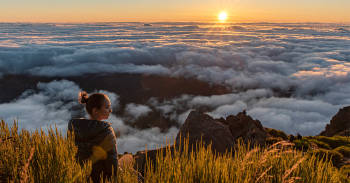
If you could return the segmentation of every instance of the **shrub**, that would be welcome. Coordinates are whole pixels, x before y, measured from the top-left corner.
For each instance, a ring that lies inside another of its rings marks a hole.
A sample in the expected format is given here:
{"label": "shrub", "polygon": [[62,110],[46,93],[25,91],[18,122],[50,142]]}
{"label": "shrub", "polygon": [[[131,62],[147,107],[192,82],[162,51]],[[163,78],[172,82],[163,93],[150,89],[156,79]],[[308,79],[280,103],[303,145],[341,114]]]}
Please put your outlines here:
{"label": "shrub", "polygon": [[295,143],[295,148],[299,150],[307,151],[309,149],[310,145],[309,141],[307,139],[303,138],[304,139],[298,139],[293,141],[294,145]]}
{"label": "shrub", "polygon": [[288,136],[282,131],[270,128],[265,128],[266,132],[272,136],[273,137],[279,137],[283,139],[283,140],[287,140],[288,138]]}

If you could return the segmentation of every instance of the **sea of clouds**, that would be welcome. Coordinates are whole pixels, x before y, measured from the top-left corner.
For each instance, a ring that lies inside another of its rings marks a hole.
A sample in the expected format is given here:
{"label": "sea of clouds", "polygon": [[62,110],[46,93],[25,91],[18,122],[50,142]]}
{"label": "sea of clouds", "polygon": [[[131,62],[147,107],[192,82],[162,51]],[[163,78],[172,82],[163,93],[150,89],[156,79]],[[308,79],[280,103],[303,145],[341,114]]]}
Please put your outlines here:
{"label": "sea of clouds", "polygon": [[[194,78],[214,84],[226,85],[233,93],[223,95],[199,96],[184,95],[167,101],[159,101],[155,97],[145,104],[127,104],[126,109],[127,114],[136,118],[145,115],[153,109],[160,111],[164,115],[182,124],[191,110],[200,107],[207,107],[212,111],[207,113],[215,118],[224,117],[246,110],[248,114],[261,121],[264,126],[279,129],[291,134],[315,135],[321,132],[334,114],[342,107],[350,105],[350,25],[342,24],[273,24],[269,23],[235,24],[185,23],[155,23],[148,27],[141,23],[60,24],[28,24],[0,23],[0,76],[7,74],[24,74],[46,76],[78,76],[86,74],[127,73],[142,73],[181,77]],[[37,83],[37,91],[28,90],[20,97],[8,103],[0,103],[0,118],[10,122],[18,118],[20,128],[35,129],[56,123],[59,128],[65,131],[67,122],[75,112],[77,97],[80,87],[72,81],[61,80],[45,83]],[[162,143],[165,137],[171,139],[179,130],[174,127],[163,133],[157,128],[138,130],[127,125],[122,117],[113,115],[109,119],[120,134],[118,145],[120,151],[135,152],[144,148],[146,143],[151,148]],[[116,108],[118,108],[119,96],[115,93],[104,91],[110,95]]]}

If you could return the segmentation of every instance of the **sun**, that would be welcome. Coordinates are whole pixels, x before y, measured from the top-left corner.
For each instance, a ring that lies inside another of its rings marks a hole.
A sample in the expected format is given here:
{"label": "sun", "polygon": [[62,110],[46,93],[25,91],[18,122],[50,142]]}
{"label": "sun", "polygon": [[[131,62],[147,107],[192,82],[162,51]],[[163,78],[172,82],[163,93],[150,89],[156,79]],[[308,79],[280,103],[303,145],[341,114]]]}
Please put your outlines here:
{"label": "sun", "polygon": [[225,22],[227,20],[228,16],[226,12],[224,11],[223,11],[219,13],[218,16],[218,20],[221,22]]}

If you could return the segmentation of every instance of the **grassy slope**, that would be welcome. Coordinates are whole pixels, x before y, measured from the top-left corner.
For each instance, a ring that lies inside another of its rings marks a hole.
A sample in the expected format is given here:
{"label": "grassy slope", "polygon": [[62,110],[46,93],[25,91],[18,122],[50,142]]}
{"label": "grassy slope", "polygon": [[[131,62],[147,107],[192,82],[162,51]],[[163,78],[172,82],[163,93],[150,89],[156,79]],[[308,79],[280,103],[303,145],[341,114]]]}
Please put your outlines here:
{"label": "grassy slope", "polygon": [[[229,153],[222,155],[216,155],[207,148],[201,145],[197,153],[190,153],[186,149],[186,142],[183,149],[178,149],[172,153],[166,153],[166,156],[158,156],[156,166],[150,163],[146,166],[145,175],[145,182],[312,182],[318,183],[327,182],[349,182],[346,167],[340,168],[334,167],[332,162],[326,155],[323,159],[317,154],[310,151],[305,152],[291,147],[291,144],[283,141],[265,148],[256,147],[250,150],[247,144],[239,143],[235,149],[234,153]],[[18,131],[16,124],[10,129],[5,122],[1,122],[0,127],[0,136],[1,140],[0,149],[0,181],[11,182],[87,182],[88,175],[91,170],[91,162],[82,167],[76,163],[74,156],[76,148],[71,137],[63,136],[53,129],[46,133],[39,131],[32,133],[24,130]],[[349,144],[341,144],[349,141],[349,137],[341,137],[341,141],[338,138],[331,141],[316,139],[328,144],[335,151],[347,153],[347,148]],[[119,179],[119,182],[137,182],[137,175],[128,169],[124,168],[115,179]],[[311,139],[303,139],[308,142]],[[166,151],[170,152],[170,148]]]}

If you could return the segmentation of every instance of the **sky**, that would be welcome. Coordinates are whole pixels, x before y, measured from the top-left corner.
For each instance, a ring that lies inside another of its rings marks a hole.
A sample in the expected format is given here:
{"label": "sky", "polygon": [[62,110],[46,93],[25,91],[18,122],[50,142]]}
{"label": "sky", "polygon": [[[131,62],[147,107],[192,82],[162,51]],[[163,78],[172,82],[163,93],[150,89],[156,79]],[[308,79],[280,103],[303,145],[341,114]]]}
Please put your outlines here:
{"label": "sky", "polygon": [[212,22],[217,21],[217,15],[222,11],[226,11],[228,15],[228,22],[313,22],[350,23],[350,14],[347,9],[350,5],[350,0],[295,0],[291,1],[285,0],[175,0],[126,0],[49,0],[0,0],[0,22],[136,22],[161,22],[165,21],[178,22],[185,22],[189,21],[196,22]]}

